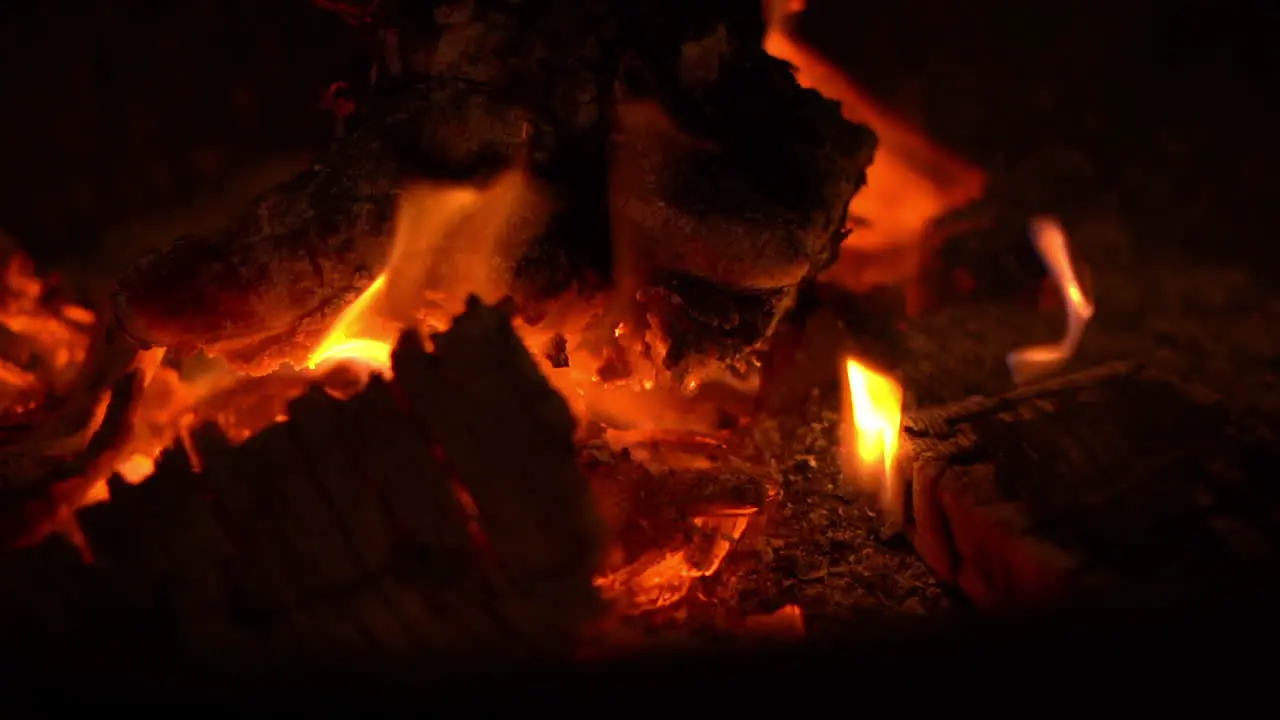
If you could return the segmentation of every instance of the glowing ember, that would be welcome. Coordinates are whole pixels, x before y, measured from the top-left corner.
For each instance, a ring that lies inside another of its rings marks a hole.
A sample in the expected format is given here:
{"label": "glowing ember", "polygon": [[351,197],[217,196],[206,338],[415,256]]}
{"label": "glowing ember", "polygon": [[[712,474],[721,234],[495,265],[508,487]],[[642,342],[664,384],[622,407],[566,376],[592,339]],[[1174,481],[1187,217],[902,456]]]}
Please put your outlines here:
{"label": "glowing ember", "polygon": [[1031,239],[1051,278],[1060,290],[1067,317],[1066,332],[1059,343],[1023,347],[1010,352],[1007,357],[1007,364],[1014,381],[1020,384],[1048,375],[1062,367],[1076,351],[1088,323],[1096,308],[1085,295],[1078,280],[1070,257],[1066,233],[1058,222],[1051,218],[1037,218],[1030,223]]}
{"label": "glowing ember", "polygon": [[621,604],[624,611],[634,613],[662,608],[683,599],[697,579],[713,575],[746,529],[751,518],[741,515],[695,518],[694,523],[698,531],[692,542],[685,549],[669,552],[653,552],[619,571],[600,575],[594,581],[606,597]]}
{"label": "glowing ember", "polygon": [[83,364],[90,342],[91,329],[96,319],[94,313],[83,307],[50,299],[44,282],[36,275],[31,260],[20,252],[8,256],[0,275],[0,418],[15,418],[36,408],[47,396],[59,393],[67,388]]}
{"label": "glowing ember", "polygon": [[849,402],[843,409],[846,420],[841,435],[841,458],[845,474],[867,490],[876,493],[887,509],[893,509],[899,490],[895,465],[902,419],[903,393],[900,385],[885,375],[875,372],[851,357],[844,361]]}
{"label": "glowing ember", "polygon": [[744,630],[750,635],[767,640],[791,640],[803,638],[805,634],[805,625],[803,612],[800,607],[794,604],[790,604],[782,607],[770,614],[750,617],[746,619]]}

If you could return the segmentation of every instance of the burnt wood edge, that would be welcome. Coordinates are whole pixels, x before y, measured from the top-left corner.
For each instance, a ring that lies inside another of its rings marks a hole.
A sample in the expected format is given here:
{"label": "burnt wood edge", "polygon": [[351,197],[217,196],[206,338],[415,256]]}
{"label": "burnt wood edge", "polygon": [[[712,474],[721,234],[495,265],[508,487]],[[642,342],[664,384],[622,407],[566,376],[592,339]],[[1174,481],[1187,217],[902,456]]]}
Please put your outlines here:
{"label": "burnt wood edge", "polygon": [[[88,566],[59,533],[34,546],[0,553],[0,575],[9,591],[0,596],[0,634],[16,644],[72,641],[101,649],[134,642],[163,652],[226,651],[238,655],[322,646],[338,651],[558,652],[602,606],[590,578],[597,564],[599,522],[573,454],[572,418],[515,336],[505,309],[485,306],[473,298],[450,330],[434,337],[436,351],[428,353],[410,330],[393,352],[394,382],[376,382],[350,400],[335,399],[317,388],[294,401],[298,416],[233,447],[213,424],[195,430],[190,440],[204,471],[197,475],[182,443],[160,458],[155,475],[136,487],[110,479],[111,502],[84,508],[76,514],[97,563]],[[452,484],[468,491],[485,541],[478,546]],[[392,511],[400,523],[376,522],[382,511]],[[424,573],[395,573],[403,560]],[[458,555],[483,555],[482,561],[450,562]]]}
{"label": "burnt wood edge", "polygon": [[904,418],[902,472],[906,486],[902,495],[904,524],[901,530],[939,581],[954,588],[979,609],[996,610],[1064,601],[1080,583],[1081,560],[1071,551],[1034,534],[1026,508],[1019,502],[1007,501],[989,491],[995,463],[985,459],[973,462],[964,455],[972,439],[964,423],[973,418],[1016,408],[1019,403],[1056,394],[1099,386],[1144,374],[1144,364],[1119,361],[1017,388],[997,396],[978,396],[952,403],[909,411]]}

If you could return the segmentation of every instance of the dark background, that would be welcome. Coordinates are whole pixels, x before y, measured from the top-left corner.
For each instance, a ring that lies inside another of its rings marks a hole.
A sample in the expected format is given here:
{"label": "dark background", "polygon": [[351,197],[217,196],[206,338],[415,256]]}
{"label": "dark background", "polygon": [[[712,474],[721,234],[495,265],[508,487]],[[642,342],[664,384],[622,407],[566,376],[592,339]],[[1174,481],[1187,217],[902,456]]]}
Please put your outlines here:
{"label": "dark background", "polygon": [[1270,216],[1268,197],[1277,157],[1274,79],[1278,60],[1257,3],[1195,1],[1173,4],[1139,0],[1116,2],[1027,3],[992,0],[962,3],[928,0],[878,3],[812,2],[803,28],[817,46],[897,109],[924,122],[931,134],[992,171],[998,184],[1015,176],[1047,211],[1110,209],[1134,216],[1143,230],[1166,234],[1163,245],[1171,252],[1204,250],[1229,259],[1265,249],[1274,260],[1274,241],[1256,235]]}
{"label": "dark background", "polygon": [[176,0],[157,4],[140,0],[15,0],[0,7],[0,159],[0,225],[46,265],[67,269],[88,266],[110,274],[142,248],[237,211],[256,192],[304,167],[307,153],[326,140],[332,124],[319,107],[327,84],[351,76],[357,53],[353,31],[333,15],[312,9],[307,0]]}

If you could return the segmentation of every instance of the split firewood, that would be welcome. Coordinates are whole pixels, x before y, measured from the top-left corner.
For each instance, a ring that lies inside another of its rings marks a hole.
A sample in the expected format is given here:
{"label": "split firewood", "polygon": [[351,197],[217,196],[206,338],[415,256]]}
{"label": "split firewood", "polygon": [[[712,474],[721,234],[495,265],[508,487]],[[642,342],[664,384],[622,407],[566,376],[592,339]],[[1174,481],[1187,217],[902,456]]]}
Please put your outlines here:
{"label": "split firewood", "polygon": [[[193,431],[190,442],[163,455],[153,476],[135,487],[113,478],[110,501],[77,513],[96,565],[81,565],[57,537],[5,557],[4,636],[18,642],[54,628],[102,627],[110,642],[153,643],[167,651],[280,653],[426,652],[481,653],[565,652],[578,631],[603,609],[591,577],[600,564],[600,521],[572,447],[573,419],[512,330],[507,312],[473,302],[428,353],[414,334],[406,332],[393,354],[394,381],[373,378],[363,391],[344,401],[315,386],[289,404],[289,418],[234,446],[213,423]],[[51,593],[76,602],[51,603]]]}
{"label": "split firewood", "polygon": [[[751,346],[772,329],[795,285],[831,262],[842,236],[848,200],[862,183],[875,146],[870,130],[844,121],[836,105],[797,85],[785,65],[760,50],[764,23],[750,3],[662,3],[627,6],[604,2],[468,0],[452,2],[391,4],[378,19],[393,31],[402,83],[373,98],[351,119],[355,127],[316,167],[258,199],[237,222],[209,236],[185,237],[135,263],[117,287],[118,316],[138,341],[180,349],[204,349],[251,370],[265,370],[305,352],[334,319],[386,267],[399,192],[416,178],[476,186],[500,171],[517,167],[536,181],[551,199],[542,232],[528,240],[514,279],[514,293],[561,294],[573,284],[617,271],[628,282],[662,288],[669,307],[689,308],[690,327],[704,327],[714,339],[706,343],[683,340],[694,352],[724,344],[723,336],[743,336]],[[742,311],[708,312],[705,291],[663,282],[657,273],[721,289],[724,304],[744,306]]]}
{"label": "split firewood", "polygon": [[1274,562],[1278,536],[1275,514],[1280,505],[1270,487],[1270,474],[1280,450],[1275,439],[1241,424],[1216,399],[1133,364],[1117,363],[990,397],[911,412],[905,417],[903,458],[910,489],[906,496],[907,532],[918,552],[941,580],[954,583],[979,606],[994,607],[1047,602],[1095,589],[1176,592],[1178,577],[1203,577],[1230,567]]}

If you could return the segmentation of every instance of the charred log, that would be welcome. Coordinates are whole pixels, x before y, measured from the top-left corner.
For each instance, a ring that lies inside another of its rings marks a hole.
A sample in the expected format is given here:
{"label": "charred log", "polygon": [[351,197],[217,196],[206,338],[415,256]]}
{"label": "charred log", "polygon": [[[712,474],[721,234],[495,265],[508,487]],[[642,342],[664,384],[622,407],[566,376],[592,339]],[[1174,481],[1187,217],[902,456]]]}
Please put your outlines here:
{"label": "charred log", "polygon": [[[785,64],[763,53],[760,10],[749,3],[661,3],[620,9],[613,3],[479,1],[392,5],[380,13],[393,44],[398,79],[357,113],[354,130],[311,170],[263,196],[236,222],[211,236],[186,237],[134,264],[118,287],[118,314],[130,334],[142,342],[183,349],[203,348],[248,368],[265,370],[302,352],[385,267],[398,192],[411,178],[481,183],[496,170],[519,165],[545,186],[555,208],[516,271],[515,294],[552,295],[594,277],[631,272],[643,286],[657,271],[697,278],[727,293],[783,293],[831,262],[843,234],[847,202],[863,181],[876,142],[868,129],[844,121],[836,105],[796,85]],[[774,325],[763,320],[748,346]]]}
{"label": "charred log", "polygon": [[1267,482],[1278,454],[1275,439],[1243,424],[1212,398],[1129,364],[1112,364],[996,397],[980,398],[907,414],[905,425],[908,453],[912,456],[909,534],[918,552],[941,580],[956,584],[976,603],[990,608],[1058,600],[1068,595],[1104,589],[1111,595],[1128,590],[1175,592],[1184,577],[1207,576],[1231,567],[1273,562],[1278,540],[1274,518],[1280,500]]}
{"label": "charred log", "polygon": [[[634,250],[636,263],[693,275],[730,288],[769,290],[791,287],[829,265],[844,237],[847,203],[863,184],[876,142],[870,130],[844,121],[837,104],[798,86],[786,65],[762,51],[763,32],[734,34],[720,23],[704,37],[689,40],[678,48],[678,55],[661,60],[648,57],[637,67],[628,67],[619,81],[617,119],[613,129],[610,209],[617,243]],[[636,77],[676,68],[675,77]]]}
{"label": "charred log", "polygon": [[473,303],[429,353],[407,332],[394,354],[395,381],[377,380],[346,402],[316,387],[291,403],[290,418],[235,447],[211,424],[192,434],[193,458],[181,447],[164,455],[154,476],[137,487],[112,479],[110,501],[77,514],[97,564],[83,566],[57,536],[34,548],[5,555],[5,635],[16,640],[97,628],[176,652],[365,652],[450,650],[456,652],[560,652],[601,607],[590,578],[599,564],[599,521],[572,447],[572,419],[560,397],[550,388],[500,310]]}
{"label": "charred log", "polygon": [[202,347],[235,361],[273,366],[295,355],[296,344],[312,342],[374,279],[385,258],[401,168],[387,133],[380,128],[366,128],[347,139],[334,153],[318,162],[314,168],[263,195],[234,222],[214,234],[185,236],[137,261],[120,280],[116,295],[116,313],[126,332],[141,343],[188,351]]}

